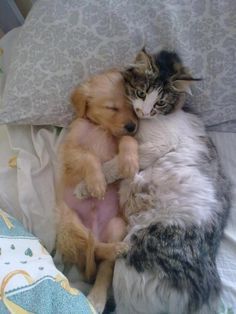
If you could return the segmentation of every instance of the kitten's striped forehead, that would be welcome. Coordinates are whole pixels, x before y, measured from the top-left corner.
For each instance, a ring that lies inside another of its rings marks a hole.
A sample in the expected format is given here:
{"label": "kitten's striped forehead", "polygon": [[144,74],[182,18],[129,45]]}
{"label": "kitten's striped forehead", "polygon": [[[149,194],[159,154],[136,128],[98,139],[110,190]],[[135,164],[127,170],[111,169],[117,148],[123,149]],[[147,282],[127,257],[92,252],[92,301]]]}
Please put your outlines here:
{"label": "kitten's striped forehead", "polygon": [[137,56],[135,60],[135,64],[123,73],[126,84],[126,91],[128,96],[132,103],[138,117],[143,118],[149,118],[158,114],[166,115],[181,107],[183,103],[183,93],[186,92],[188,84],[191,80],[195,80],[188,73],[183,65],[181,60],[177,54],[173,52],[163,50],[158,53],[150,56],[146,51],[142,50]]}

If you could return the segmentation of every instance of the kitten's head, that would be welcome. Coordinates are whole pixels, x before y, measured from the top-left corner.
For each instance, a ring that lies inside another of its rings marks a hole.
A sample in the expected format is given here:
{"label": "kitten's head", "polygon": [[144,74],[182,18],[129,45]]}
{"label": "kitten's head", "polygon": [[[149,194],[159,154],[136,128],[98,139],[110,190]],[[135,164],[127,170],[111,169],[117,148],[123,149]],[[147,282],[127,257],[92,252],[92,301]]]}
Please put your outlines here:
{"label": "kitten's head", "polygon": [[183,65],[181,60],[176,53],[163,50],[154,55],[150,55],[143,48],[136,57],[134,64],[123,72],[123,76],[126,84],[126,92],[133,105],[135,112],[139,118],[150,118],[159,114],[166,115],[183,106],[185,93],[189,92],[189,86],[192,81],[199,80],[192,77],[188,71]]}

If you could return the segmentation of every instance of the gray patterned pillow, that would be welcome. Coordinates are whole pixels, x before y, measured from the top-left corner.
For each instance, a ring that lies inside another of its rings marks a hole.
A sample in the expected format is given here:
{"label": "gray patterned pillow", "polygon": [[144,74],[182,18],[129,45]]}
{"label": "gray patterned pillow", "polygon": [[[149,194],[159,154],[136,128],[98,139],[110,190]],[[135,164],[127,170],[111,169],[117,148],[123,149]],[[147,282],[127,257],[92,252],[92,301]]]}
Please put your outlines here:
{"label": "gray patterned pillow", "polygon": [[235,62],[236,48],[236,25],[235,21],[236,11],[235,0],[184,0],[180,1],[170,0],[109,0],[100,1],[92,0],[38,0],[29,15],[19,35],[15,54],[8,77],[4,93],[3,106],[0,111],[0,123],[37,124],[50,124],[63,126],[71,121],[73,114],[68,99],[69,93],[73,87],[95,72],[114,66],[123,66],[130,62],[138,50],[145,44],[150,51],[154,52],[162,47],[176,49],[190,68],[195,76],[205,78],[202,82],[194,84],[193,91],[192,105],[202,115],[207,126],[213,126],[223,123],[226,130],[228,125],[236,130],[236,123],[231,122],[236,119],[236,66]]}

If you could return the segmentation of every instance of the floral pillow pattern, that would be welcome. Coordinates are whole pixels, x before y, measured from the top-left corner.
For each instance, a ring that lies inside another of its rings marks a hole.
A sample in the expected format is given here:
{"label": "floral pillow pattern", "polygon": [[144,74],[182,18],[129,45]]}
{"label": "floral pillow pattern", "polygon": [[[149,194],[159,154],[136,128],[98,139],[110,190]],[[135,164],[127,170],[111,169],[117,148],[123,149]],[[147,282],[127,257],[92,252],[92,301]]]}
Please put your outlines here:
{"label": "floral pillow pattern", "polygon": [[207,126],[216,129],[222,129],[226,131],[236,131],[236,63],[235,59],[236,49],[236,25],[235,21],[236,7],[234,0],[185,0],[181,1],[133,0],[107,1],[85,0],[38,0],[26,20],[19,35],[4,93],[2,110],[0,110],[0,123],[35,124],[50,124],[64,126],[70,122],[74,114],[69,103],[69,95],[73,87],[84,80],[90,75],[110,67],[127,65],[132,61],[137,51],[144,45],[152,52],[164,47],[177,50],[185,62],[191,69],[194,76],[204,78],[201,82],[194,84],[192,89],[193,97],[189,98],[188,103],[196,111],[201,114]]}

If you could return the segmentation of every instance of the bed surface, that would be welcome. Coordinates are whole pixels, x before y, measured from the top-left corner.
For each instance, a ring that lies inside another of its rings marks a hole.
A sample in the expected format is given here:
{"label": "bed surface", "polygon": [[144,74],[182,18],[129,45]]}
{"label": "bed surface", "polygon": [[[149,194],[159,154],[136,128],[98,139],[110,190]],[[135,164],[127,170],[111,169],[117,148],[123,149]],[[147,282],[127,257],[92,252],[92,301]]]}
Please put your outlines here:
{"label": "bed surface", "polygon": [[[54,249],[55,241],[54,189],[55,184],[56,154],[57,149],[63,137],[65,131],[54,127],[12,126],[0,126],[0,206],[10,214],[19,219],[27,229],[41,239],[43,243],[50,253]],[[235,174],[236,170],[236,133],[211,132],[210,135],[217,147],[224,170],[233,183],[232,204],[231,215],[220,250],[217,263],[223,285],[222,300],[227,307],[232,308],[236,314],[236,204],[236,178]],[[69,277],[72,285],[78,288],[86,293],[89,286],[84,283],[76,270],[72,269],[69,273]],[[60,257],[56,254],[54,260],[59,269],[64,269],[60,261]]]}

